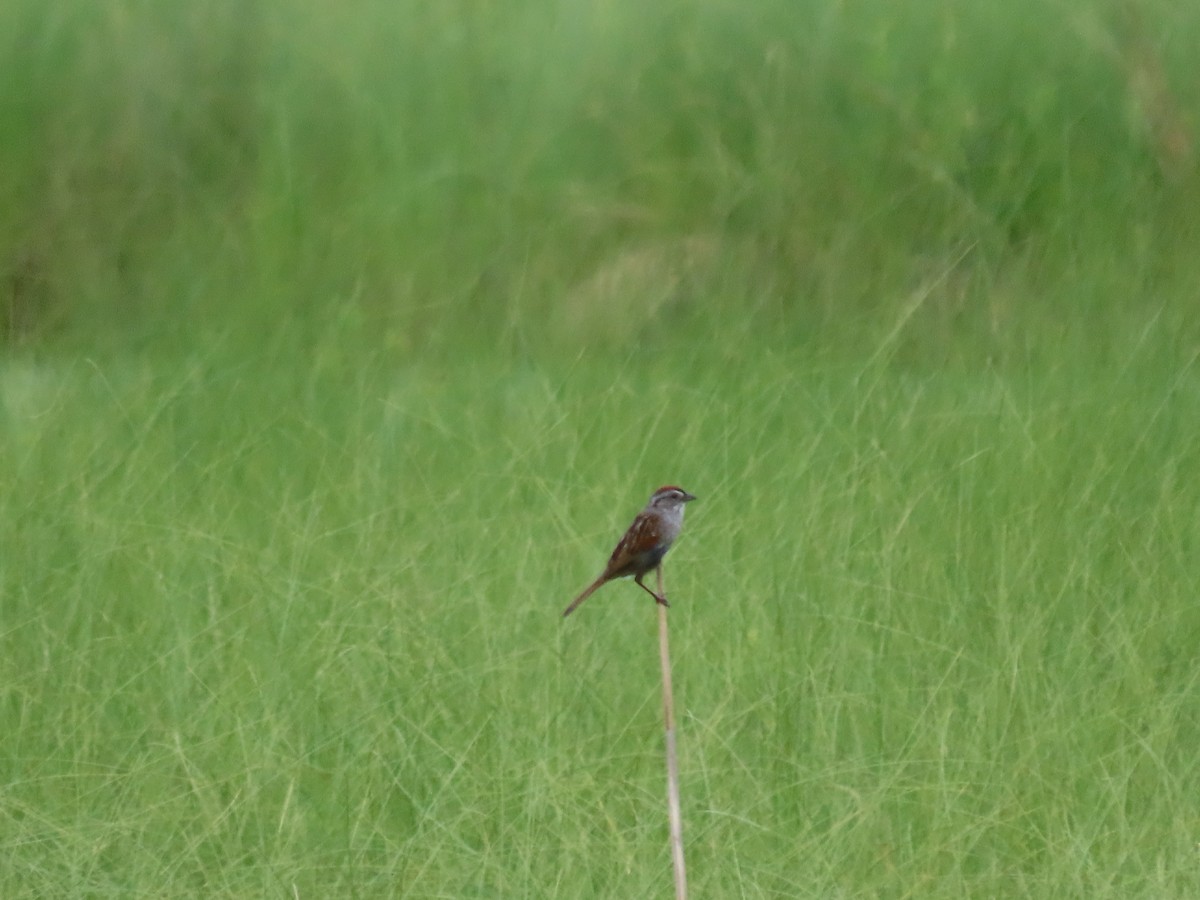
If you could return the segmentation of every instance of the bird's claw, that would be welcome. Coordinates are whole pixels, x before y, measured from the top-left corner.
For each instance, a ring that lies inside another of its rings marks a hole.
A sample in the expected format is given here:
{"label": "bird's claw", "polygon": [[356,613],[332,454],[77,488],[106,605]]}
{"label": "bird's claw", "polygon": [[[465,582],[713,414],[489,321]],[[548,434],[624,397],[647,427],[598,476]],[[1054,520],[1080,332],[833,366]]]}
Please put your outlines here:
{"label": "bird's claw", "polygon": [[670,605],[665,595],[660,595],[656,594],[655,599],[657,604],[670,609]]}

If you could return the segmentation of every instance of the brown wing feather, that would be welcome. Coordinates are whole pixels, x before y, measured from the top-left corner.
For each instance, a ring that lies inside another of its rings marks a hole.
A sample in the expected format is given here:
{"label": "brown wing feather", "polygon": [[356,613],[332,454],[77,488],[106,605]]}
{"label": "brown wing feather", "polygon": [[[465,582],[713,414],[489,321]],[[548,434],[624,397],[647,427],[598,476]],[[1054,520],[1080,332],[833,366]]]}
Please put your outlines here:
{"label": "brown wing feather", "polygon": [[643,571],[641,562],[661,541],[661,524],[657,516],[638,516],[612,553],[604,573],[606,580],[632,574],[638,574]]}

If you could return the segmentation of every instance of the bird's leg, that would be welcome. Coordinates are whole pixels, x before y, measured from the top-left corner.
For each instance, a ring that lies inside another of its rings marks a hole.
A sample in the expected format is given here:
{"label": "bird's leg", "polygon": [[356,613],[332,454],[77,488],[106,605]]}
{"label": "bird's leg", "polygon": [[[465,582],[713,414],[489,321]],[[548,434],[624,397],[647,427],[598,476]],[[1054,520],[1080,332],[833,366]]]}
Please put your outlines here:
{"label": "bird's leg", "polygon": [[[646,573],[643,572],[635,576],[635,583],[654,597],[656,603],[669,608],[670,605],[666,598],[665,593],[657,593],[643,583],[642,579]],[[661,581],[661,567],[656,567],[660,573],[660,583]]]}

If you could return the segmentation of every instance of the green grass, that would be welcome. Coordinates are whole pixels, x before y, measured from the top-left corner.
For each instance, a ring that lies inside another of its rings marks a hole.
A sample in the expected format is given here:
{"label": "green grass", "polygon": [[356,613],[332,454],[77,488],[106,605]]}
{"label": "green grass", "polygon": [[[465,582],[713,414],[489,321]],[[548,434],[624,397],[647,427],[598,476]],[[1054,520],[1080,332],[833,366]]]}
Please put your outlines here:
{"label": "green grass", "polygon": [[0,326],[0,897],[651,897],[671,894],[654,606],[635,587],[611,584],[566,623],[558,616],[656,485],[676,481],[701,496],[667,565],[685,833],[693,897],[1182,898],[1200,897],[1200,607],[1200,331],[1196,323],[1200,189],[1192,150],[1174,156],[1162,124],[1196,127],[1192,58],[1200,15],[1165,3],[954,5],[919,15],[891,4],[673,3],[399,5],[204,1],[186,6],[7,3],[0,23]]}
{"label": "green grass", "polygon": [[5,369],[3,719],[3,895],[651,896],[670,892],[653,608],[632,586],[612,585],[567,623],[557,616],[657,480],[676,479],[703,493],[669,568],[688,857],[696,896],[1191,896],[1200,886],[1194,851],[1200,781],[1196,588],[1200,392],[1193,367],[1164,367],[1141,352],[1126,371],[956,374],[810,368],[782,357],[716,370],[697,357],[599,362],[567,372],[514,364],[395,372],[368,362],[340,378],[300,378],[194,358],[177,367]]}

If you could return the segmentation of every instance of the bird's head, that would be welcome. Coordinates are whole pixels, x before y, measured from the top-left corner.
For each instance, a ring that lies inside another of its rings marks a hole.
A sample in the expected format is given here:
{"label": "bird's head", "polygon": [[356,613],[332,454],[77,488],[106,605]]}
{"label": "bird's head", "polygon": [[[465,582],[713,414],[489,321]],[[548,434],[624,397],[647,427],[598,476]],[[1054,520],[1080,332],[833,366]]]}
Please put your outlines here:
{"label": "bird's head", "polygon": [[650,506],[659,508],[672,509],[679,507],[686,503],[697,499],[694,495],[677,486],[668,485],[659,488],[652,496],[649,502]]}

